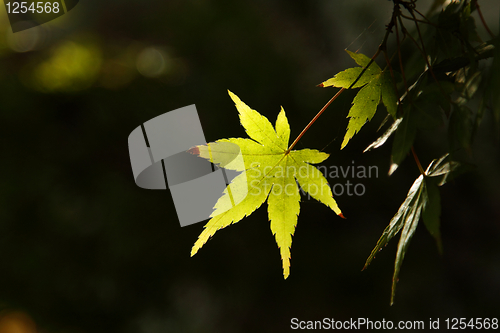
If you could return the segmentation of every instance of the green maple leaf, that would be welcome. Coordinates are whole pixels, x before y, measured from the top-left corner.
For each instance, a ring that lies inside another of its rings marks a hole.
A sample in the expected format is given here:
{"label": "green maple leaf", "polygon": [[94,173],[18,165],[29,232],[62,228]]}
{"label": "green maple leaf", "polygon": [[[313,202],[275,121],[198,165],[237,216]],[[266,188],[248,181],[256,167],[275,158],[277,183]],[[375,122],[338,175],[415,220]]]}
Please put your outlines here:
{"label": "green maple leaf", "polygon": [[[290,274],[290,249],[300,209],[300,195],[297,180],[302,189],[311,196],[329,207],[339,216],[343,216],[334,199],[328,182],[319,170],[310,164],[319,163],[327,159],[329,155],[320,151],[311,149],[289,150],[290,128],[284,110],[280,111],[274,128],[268,119],[246,105],[233,92],[228,93],[235,103],[243,126],[251,139],[241,138],[222,139],[209,144],[192,148],[190,152],[208,160],[224,168],[243,172],[233,179],[217,202],[209,221],[192,248],[191,256],[195,255],[215,232],[238,221],[251,214],[268,199],[268,212],[271,230],[280,249],[285,280]],[[232,144],[239,147],[244,161],[238,162],[234,158],[236,151],[227,148]]]}
{"label": "green maple leaf", "polygon": [[458,169],[459,163],[448,160],[448,154],[438,159],[433,160],[429,165],[425,172],[416,179],[409,191],[405,200],[382,234],[367,260],[363,269],[366,269],[373,260],[376,254],[383,249],[392,238],[401,233],[400,239],[398,245],[394,267],[391,296],[391,305],[393,304],[396,291],[396,285],[399,279],[399,275],[405,255],[409,247],[410,242],[418,226],[421,216],[427,229],[435,239],[439,252],[442,253],[442,246],[440,230],[440,216],[441,212],[440,197],[438,186],[444,185],[449,177]]}
{"label": "green maple leaf", "polygon": [[341,150],[345,147],[351,138],[363,127],[365,123],[373,118],[378,106],[381,102],[385,105],[389,114],[396,118],[397,104],[397,97],[390,73],[384,71],[373,61],[362,75],[363,69],[370,64],[371,59],[365,55],[358,53],[354,53],[346,50],[349,55],[354,59],[357,64],[361,66],[348,69],[339,73],[332,78],[320,84],[321,87],[326,87],[333,86],[341,88],[358,88],[362,87],[353,100],[353,104],[349,112],[348,117],[350,118],[345,136],[341,146]]}

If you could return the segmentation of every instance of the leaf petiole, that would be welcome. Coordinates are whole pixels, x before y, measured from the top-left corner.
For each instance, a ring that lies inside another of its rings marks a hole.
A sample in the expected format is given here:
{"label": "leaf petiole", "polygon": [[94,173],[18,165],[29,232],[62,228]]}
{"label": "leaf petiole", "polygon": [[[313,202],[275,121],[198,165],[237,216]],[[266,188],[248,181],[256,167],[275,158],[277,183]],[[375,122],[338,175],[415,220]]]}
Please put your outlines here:
{"label": "leaf petiole", "polygon": [[341,88],[325,105],[309,123],[298,136],[293,142],[288,149],[286,153],[287,154],[288,154],[307,131],[312,125],[321,115],[329,106],[345,89],[346,88]]}
{"label": "leaf petiole", "polygon": [[421,174],[424,175],[425,173],[422,166],[416,153],[413,146],[412,145],[411,149],[414,159],[418,167]]}

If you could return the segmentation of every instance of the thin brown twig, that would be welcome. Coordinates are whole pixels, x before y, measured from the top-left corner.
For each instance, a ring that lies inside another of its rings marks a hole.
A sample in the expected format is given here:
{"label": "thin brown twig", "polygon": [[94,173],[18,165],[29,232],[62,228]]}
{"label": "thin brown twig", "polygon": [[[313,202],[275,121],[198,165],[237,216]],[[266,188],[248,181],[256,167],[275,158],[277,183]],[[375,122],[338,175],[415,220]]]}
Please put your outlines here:
{"label": "thin brown twig", "polygon": [[390,61],[391,61],[388,56],[386,50],[383,51],[383,52],[385,60],[386,60],[387,66],[389,69],[395,94],[396,94],[397,98],[398,108],[398,112],[396,113],[402,114],[401,100],[398,92],[396,80]]}
{"label": "thin brown twig", "polygon": [[[405,85],[407,96],[410,97],[406,79],[403,68],[400,47],[399,35],[398,31],[397,20],[395,23],[396,26],[397,42],[399,61]],[[414,159],[421,174],[423,175],[424,171],[417,155],[412,145],[411,149]],[[409,36],[415,43],[415,44],[420,51],[420,48],[416,42],[412,37],[406,30],[400,16],[398,16],[398,20],[401,25],[401,28],[405,36]],[[417,27],[421,41],[422,39],[416,18],[411,10],[410,11]],[[432,70],[428,61],[426,54],[425,49],[423,55],[428,66],[430,70]],[[425,47],[422,40],[422,47],[425,48]],[[435,78],[434,74],[431,72],[434,78]]]}
{"label": "thin brown twig", "polygon": [[438,26],[436,25],[429,20],[426,16],[416,9],[416,7],[411,8],[424,19],[428,22],[427,23],[431,24],[435,26]]}
{"label": "thin brown twig", "polygon": [[418,19],[414,19],[411,17],[409,17],[403,14],[400,14],[400,16],[408,20],[413,21],[414,21],[422,23],[431,25],[437,28],[439,27],[435,24],[429,21],[426,21]]}
{"label": "thin brown twig", "polygon": [[433,76],[435,75],[432,72],[432,68],[428,60],[428,53],[426,52],[425,45],[420,29],[418,24],[417,20],[413,11],[410,11],[411,16],[414,18],[415,22],[416,29],[418,33],[419,38],[421,42],[423,55],[425,59],[426,63],[430,70]]}
{"label": "thin brown twig", "polygon": [[400,68],[402,75],[406,93],[409,94],[409,90],[406,78],[405,72],[403,67],[403,63],[401,53],[401,48],[399,34],[399,29],[397,21],[395,21],[396,39],[397,45],[397,49],[399,62]]}
{"label": "thin brown twig", "polygon": [[[428,58],[428,54],[426,51],[424,41],[419,27],[417,22],[415,22],[415,24],[421,43],[422,47],[421,51],[419,47],[419,49],[422,53],[422,55],[427,65],[428,69],[439,88],[444,97],[451,103],[452,103],[450,97],[446,92],[435,75],[435,74],[431,65]],[[410,11],[410,15],[411,14],[414,19],[415,15],[413,11]],[[410,38],[414,41],[418,48],[418,44],[410,35]]]}
{"label": "thin brown twig", "polygon": [[424,175],[425,173],[420,162],[418,157],[415,151],[413,146],[412,145],[411,149],[414,159],[418,167],[421,174]]}
{"label": "thin brown twig", "polygon": [[495,38],[495,36],[489,28],[482,14],[482,12],[479,5],[478,0],[474,0],[474,3],[478,12],[478,13],[483,25],[487,31],[489,35],[493,38]]}

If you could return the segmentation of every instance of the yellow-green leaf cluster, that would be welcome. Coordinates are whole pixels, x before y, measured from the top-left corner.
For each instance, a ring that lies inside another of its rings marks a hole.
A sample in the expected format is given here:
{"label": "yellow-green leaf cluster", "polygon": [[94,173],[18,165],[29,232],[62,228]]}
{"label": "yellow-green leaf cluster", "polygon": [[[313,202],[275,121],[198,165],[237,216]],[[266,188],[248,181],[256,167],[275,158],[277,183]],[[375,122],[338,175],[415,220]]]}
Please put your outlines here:
{"label": "yellow-green leaf cluster", "polygon": [[345,136],[340,149],[342,149],[346,146],[351,138],[363,127],[365,123],[373,118],[378,106],[381,102],[385,105],[389,114],[396,118],[397,102],[397,97],[390,73],[383,71],[373,60],[370,65],[371,59],[362,54],[346,51],[355,61],[360,67],[350,68],[337,74],[332,78],[319,85],[325,87],[332,86],[342,88],[361,88],[354,99],[350,110],[348,116],[350,118]]}

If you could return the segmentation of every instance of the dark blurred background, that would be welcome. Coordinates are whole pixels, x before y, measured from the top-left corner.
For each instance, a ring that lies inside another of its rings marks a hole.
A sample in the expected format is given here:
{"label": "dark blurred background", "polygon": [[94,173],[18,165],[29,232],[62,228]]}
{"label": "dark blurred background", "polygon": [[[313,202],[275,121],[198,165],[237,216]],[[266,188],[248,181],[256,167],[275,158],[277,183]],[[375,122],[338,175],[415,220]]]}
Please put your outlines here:
{"label": "dark blurred background", "polygon": [[[366,318],[373,320],[425,320],[451,317],[480,318],[500,316],[500,156],[491,114],[486,114],[471,153],[477,168],[441,188],[444,255],[439,256],[433,239],[420,224],[403,264],[394,306],[388,306],[397,239],[393,240],[366,271],[360,272],[376,241],[397,210],[419,171],[409,157],[392,177],[388,177],[390,145],[362,155],[363,149],[381,134],[376,132],[385,115],[381,111],[341,152],[339,148],[347,125],[346,116],[354,93],[345,92],[300,141],[297,148],[316,148],[332,154],[325,166],[378,166],[378,179],[346,179],[366,186],[363,197],[342,195],[336,199],[348,219],[344,221],[320,203],[304,200],[293,242],[291,276],[283,281],[280,254],[269,228],[266,205],[239,223],[219,232],[192,259],[189,252],[204,224],[180,227],[169,191],[143,190],[134,184],[126,141],[131,130],[157,115],[191,104],[196,104],[207,140],[246,136],[226,89],[234,92],[244,101],[274,122],[281,104],[286,110],[294,138],[336,91],[314,86],[353,64],[343,48],[372,55],[383,37],[393,3],[385,0],[333,1],[247,0],[243,1],[187,0],[149,1],[115,0],[83,0],[72,11],[58,19],[40,27],[13,34],[2,6],[0,10],[0,117],[1,127],[0,244],[0,333],[62,332],[289,332],[291,317],[307,320]],[[446,152],[445,128],[431,133],[420,133],[415,147],[424,165]],[[500,2],[481,0],[482,7],[491,28],[497,33]],[[431,1],[418,1],[424,13]],[[480,35],[485,36],[484,28],[478,24]]]}

